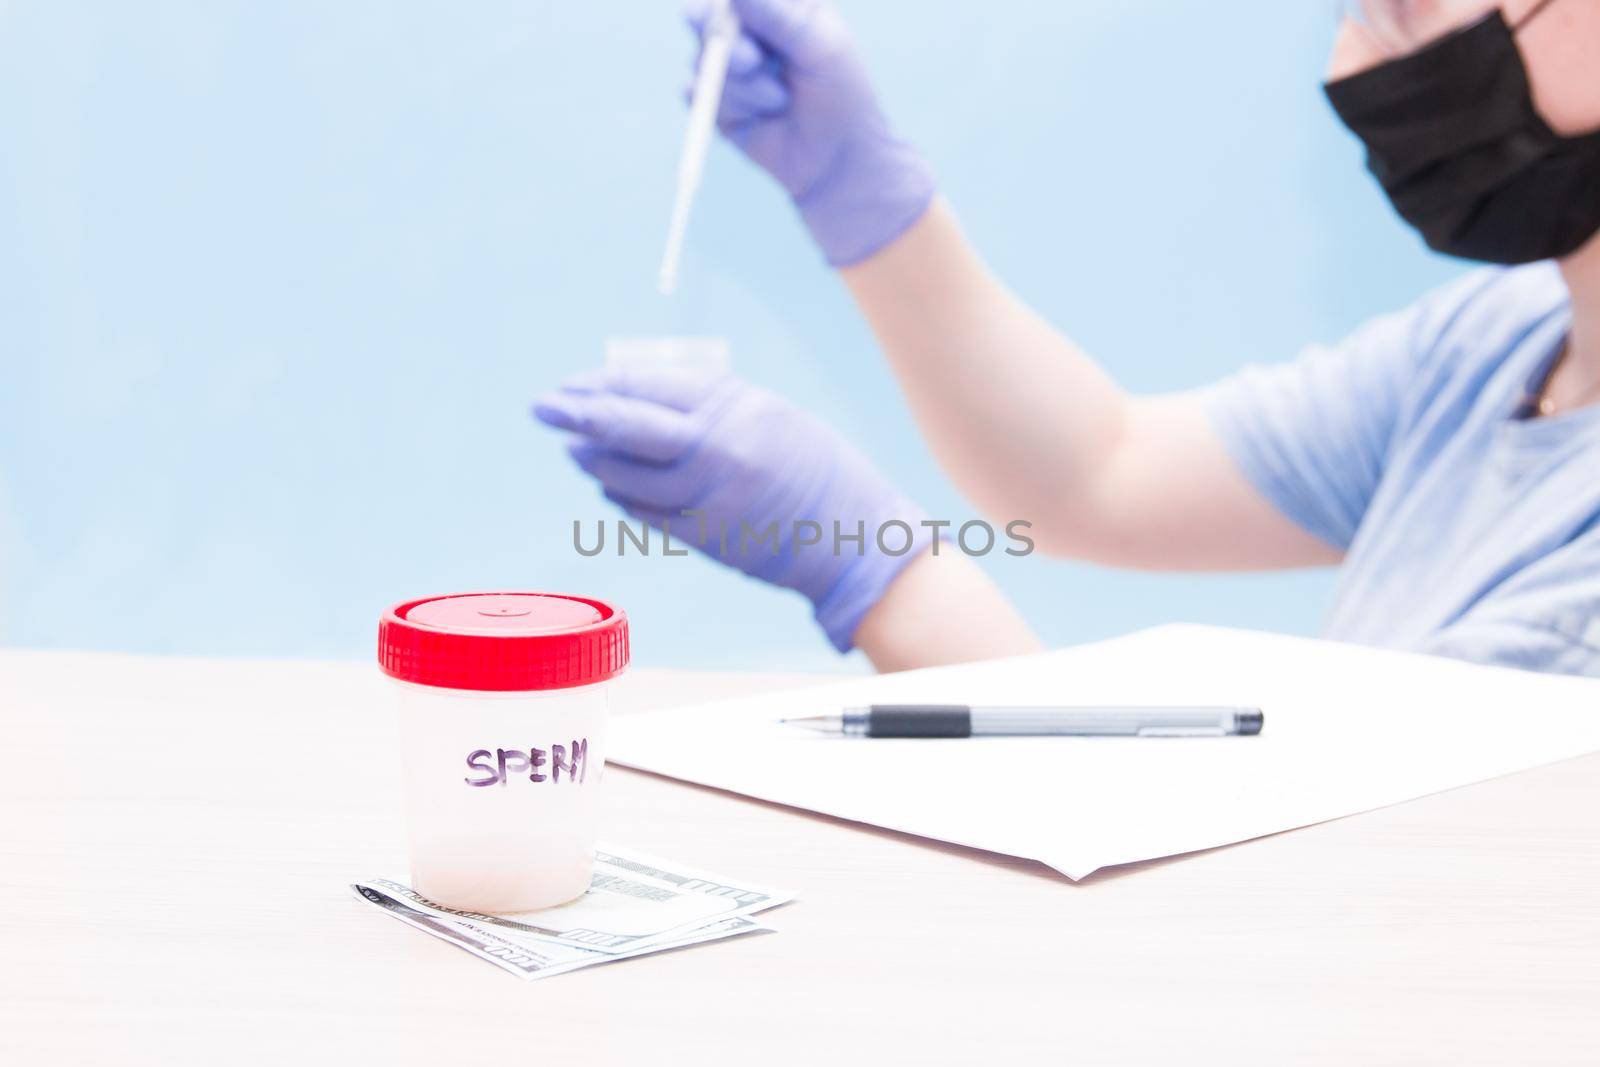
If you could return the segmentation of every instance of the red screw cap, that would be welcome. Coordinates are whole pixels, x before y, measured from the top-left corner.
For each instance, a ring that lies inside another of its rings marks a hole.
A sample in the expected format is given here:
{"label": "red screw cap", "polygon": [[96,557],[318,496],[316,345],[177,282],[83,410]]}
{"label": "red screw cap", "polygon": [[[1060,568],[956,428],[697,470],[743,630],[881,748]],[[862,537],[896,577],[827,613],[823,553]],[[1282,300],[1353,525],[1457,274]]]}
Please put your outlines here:
{"label": "red screw cap", "polygon": [[447,595],[408,601],[393,606],[379,619],[378,660],[382,671],[398,680],[435,687],[482,691],[515,691],[564,689],[603,681],[621,674],[630,659],[627,618],[621,610],[597,599],[550,593],[502,592]]}

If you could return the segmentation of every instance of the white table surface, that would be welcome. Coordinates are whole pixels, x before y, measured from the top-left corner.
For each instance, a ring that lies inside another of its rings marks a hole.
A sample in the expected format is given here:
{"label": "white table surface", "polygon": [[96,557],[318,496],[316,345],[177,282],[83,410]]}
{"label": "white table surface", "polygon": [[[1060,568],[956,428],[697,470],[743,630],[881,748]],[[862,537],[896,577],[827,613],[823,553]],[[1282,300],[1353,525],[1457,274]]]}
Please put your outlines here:
{"label": "white table surface", "polygon": [[[802,900],[765,917],[781,931],[526,983],[359,903],[346,886],[352,877],[405,871],[395,747],[383,682],[369,665],[204,660],[14,651],[0,653],[0,1064],[559,1063],[563,1064],[1138,1063],[1519,1064],[1600,1062],[1600,756],[1571,761],[1407,804],[1211,852],[1104,872],[1076,885],[1040,865],[933,843],[615,768],[607,770],[608,838],[698,866],[799,890]],[[804,679],[636,670],[616,690],[619,713],[795,683]]]}

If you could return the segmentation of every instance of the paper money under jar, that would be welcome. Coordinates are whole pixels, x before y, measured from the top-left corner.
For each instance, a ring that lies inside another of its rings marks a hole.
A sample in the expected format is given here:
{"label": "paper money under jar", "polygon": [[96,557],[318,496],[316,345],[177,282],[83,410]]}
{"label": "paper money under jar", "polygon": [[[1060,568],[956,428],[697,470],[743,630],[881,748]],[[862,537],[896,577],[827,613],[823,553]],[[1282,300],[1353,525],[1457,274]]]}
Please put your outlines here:
{"label": "paper money under jar", "polygon": [[403,922],[449,942],[529,981],[597,964],[753,933],[772,931],[749,916],[794,900],[794,894],[711,874],[610,845],[597,848],[594,872],[588,892],[569,903],[532,912],[490,915],[447,908],[425,898],[399,880],[384,878],[359,881],[351,886],[361,898]]}

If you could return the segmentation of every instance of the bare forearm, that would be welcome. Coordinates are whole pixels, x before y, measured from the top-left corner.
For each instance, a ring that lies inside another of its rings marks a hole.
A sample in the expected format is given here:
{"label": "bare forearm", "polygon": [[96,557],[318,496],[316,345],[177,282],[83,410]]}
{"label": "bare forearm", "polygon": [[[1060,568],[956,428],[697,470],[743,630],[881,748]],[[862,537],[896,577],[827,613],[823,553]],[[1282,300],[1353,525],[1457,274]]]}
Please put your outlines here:
{"label": "bare forearm", "polygon": [[1330,563],[1339,555],[1285,518],[1246,481],[1215,435],[1195,393],[1132,398],[1060,333],[1021,303],[990,274],[965,239],[948,207],[938,200],[912,229],[876,255],[842,274],[886,352],[926,437],[944,469],[987,516],[1001,522],[1028,520],[1040,549],[1049,554],[1150,569],[1257,569]]}
{"label": "bare forearm", "polygon": [[946,544],[937,557],[928,552],[907,566],[864,618],[853,639],[881,673],[1008,656],[1041,650],[1042,645],[1008,600],[974,562]]}
{"label": "bare forearm", "polygon": [[948,207],[938,200],[909,232],[878,255],[842,274],[878,338],[941,465],[982,511],[997,520],[1028,519],[1046,545],[1075,541],[1073,526],[1086,518],[1080,502],[1124,429],[1129,401],[1125,394],[1067,339],[1019,301],[991,275],[966,240]]}

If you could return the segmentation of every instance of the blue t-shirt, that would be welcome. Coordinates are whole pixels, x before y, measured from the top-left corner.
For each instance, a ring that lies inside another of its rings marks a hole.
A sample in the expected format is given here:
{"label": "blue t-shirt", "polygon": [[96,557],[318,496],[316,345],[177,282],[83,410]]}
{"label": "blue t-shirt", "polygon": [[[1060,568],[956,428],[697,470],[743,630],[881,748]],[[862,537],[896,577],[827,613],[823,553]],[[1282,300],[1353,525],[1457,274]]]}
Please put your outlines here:
{"label": "blue t-shirt", "polygon": [[1529,418],[1529,406],[1570,331],[1570,304],[1563,282],[1552,264],[1476,272],[1434,292],[1407,310],[1373,320],[1337,346],[1314,349],[1292,364],[1247,369],[1206,391],[1206,408],[1227,450],[1251,482],[1289,518],[1346,554],[1325,637],[1536,670],[1600,676],[1600,404],[1549,417]]}

